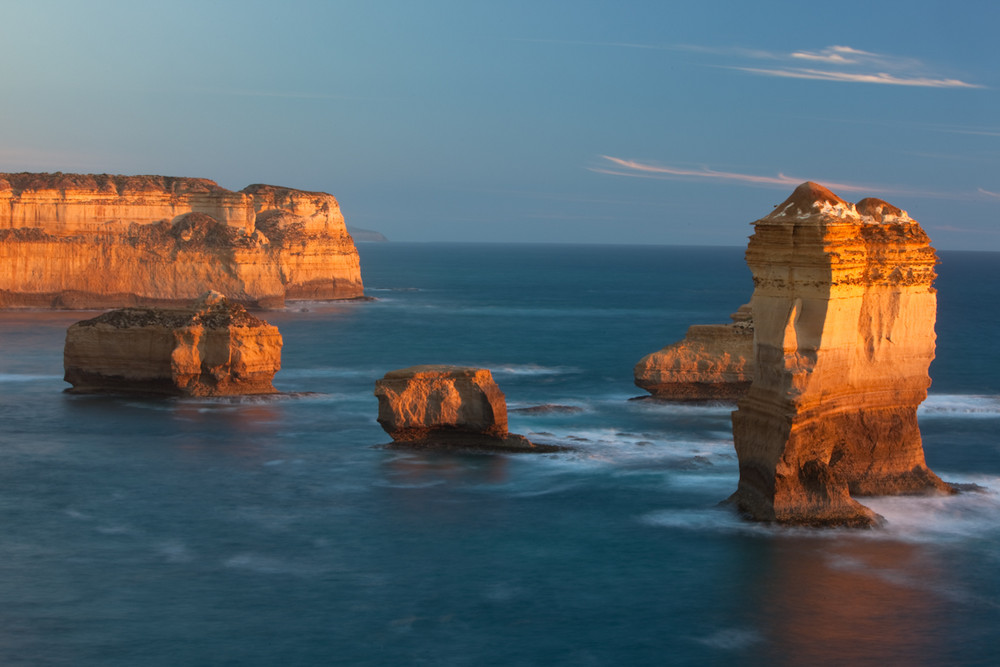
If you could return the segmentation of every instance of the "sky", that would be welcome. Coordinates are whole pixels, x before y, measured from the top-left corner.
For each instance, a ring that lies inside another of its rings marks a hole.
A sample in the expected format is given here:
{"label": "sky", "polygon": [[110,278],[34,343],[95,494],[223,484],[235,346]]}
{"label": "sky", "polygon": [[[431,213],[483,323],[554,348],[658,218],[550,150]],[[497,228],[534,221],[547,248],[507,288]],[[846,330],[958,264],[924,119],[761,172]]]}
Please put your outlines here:
{"label": "sky", "polygon": [[848,201],[876,196],[910,212],[940,249],[1000,250],[1000,4],[992,0],[788,2],[762,1],[332,0],[172,0],[4,0],[0,32],[0,172],[82,172],[205,177],[233,190],[263,182],[335,194],[350,225],[380,231],[393,241],[548,242],[742,246],[752,231],[749,222],[764,216],[806,179],[822,183]]}

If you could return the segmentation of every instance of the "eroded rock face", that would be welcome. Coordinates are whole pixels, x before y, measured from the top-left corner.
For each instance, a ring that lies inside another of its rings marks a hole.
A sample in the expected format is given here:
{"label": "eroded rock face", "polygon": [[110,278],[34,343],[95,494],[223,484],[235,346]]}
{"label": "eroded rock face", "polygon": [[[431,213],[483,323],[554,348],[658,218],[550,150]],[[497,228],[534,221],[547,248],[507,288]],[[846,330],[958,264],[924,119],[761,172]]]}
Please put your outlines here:
{"label": "eroded rock face", "polygon": [[280,307],[286,299],[339,299],[363,297],[359,260],[336,199],[331,195],[256,184],[235,193],[206,179],[141,176],[18,173],[0,175],[0,307],[106,308],[119,306],[183,304],[211,289],[227,294],[230,299],[251,306]]}
{"label": "eroded rock face", "polygon": [[689,328],[684,339],[643,357],[634,368],[635,384],[660,399],[678,401],[698,401],[735,400],[746,393],[751,384],[753,369],[753,322],[748,304],[731,315],[733,322],[727,325],[694,325]]}
{"label": "eroded rock face", "polygon": [[936,256],[925,233],[905,212],[879,200],[866,199],[853,206],[815,183],[804,183],[767,217],[755,222],[746,257],[754,278],[755,290],[751,302],[756,336],[753,383],[733,414],[734,441],[740,464],[740,484],[733,498],[741,510],[754,519],[794,524],[871,526],[879,518],[851,496],[946,492],[951,489],[926,467],[916,412],[930,385],[928,370],[935,348],[936,295],[932,286]]}
{"label": "eroded rock face", "polygon": [[495,449],[532,450],[535,446],[522,436],[508,433],[506,400],[487,369],[440,365],[423,365],[392,371],[376,382],[375,394],[379,401],[378,422],[394,441],[415,445],[448,445]]}
{"label": "eroded rock face", "polygon": [[247,313],[243,306],[230,302],[217,292],[209,292],[189,307],[183,309],[127,308],[111,311],[68,327],[64,352],[65,380],[74,386],[69,391],[76,393],[134,393],[191,396],[217,396],[276,393],[271,381],[280,368],[282,339],[277,328]]}

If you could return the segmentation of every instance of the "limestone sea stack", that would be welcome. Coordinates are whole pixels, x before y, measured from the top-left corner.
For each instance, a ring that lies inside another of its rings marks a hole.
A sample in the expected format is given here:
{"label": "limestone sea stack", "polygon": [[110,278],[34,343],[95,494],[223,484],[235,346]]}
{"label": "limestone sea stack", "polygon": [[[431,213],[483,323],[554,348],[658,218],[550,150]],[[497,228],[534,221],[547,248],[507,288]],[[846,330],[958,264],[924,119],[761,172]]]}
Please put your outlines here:
{"label": "limestone sea stack", "polygon": [[184,304],[210,289],[224,293],[231,299],[248,306],[281,307],[286,299],[345,299],[363,296],[358,254],[334,196],[268,185],[253,185],[234,193],[207,179],[158,176],[116,176],[104,174],[0,174],[0,307],[101,308],[137,305],[162,306]]}
{"label": "limestone sea stack", "polygon": [[951,491],[926,465],[916,414],[930,384],[928,369],[935,352],[936,293],[932,285],[937,257],[920,225],[900,209],[875,198],[850,204],[816,183],[804,183],[768,216],[756,221],[746,254],[756,287],[751,300],[755,332],[754,381],[731,418],[741,475],[733,500],[750,518],[789,524],[869,526],[880,519],[851,496],[910,494]]}
{"label": "limestone sea stack", "polygon": [[652,394],[655,398],[676,401],[733,401],[745,394],[751,385],[753,365],[753,322],[749,305],[744,305],[731,315],[732,324],[691,325],[684,339],[643,357],[634,368],[634,380],[636,385]]}
{"label": "limestone sea stack", "polygon": [[282,339],[277,328],[248,313],[243,306],[229,301],[217,292],[208,292],[187,308],[172,309],[152,308],[126,308],[111,311],[68,327],[64,352],[65,380],[74,386],[69,391],[75,393],[132,393],[189,396],[220,396],[276,393],[271,381],[280,368]]}
{"label": "limestone sea stack", "polygon": [[479,368],[442,365],[421,365],[388,372],[382,379],[376,381],[375,394],[379,401],[378,422],[395,442],[415,446],[438,446],[521,451],[543,450],[522,436],[508,433],[506,398],[494,381],[490,370]]}

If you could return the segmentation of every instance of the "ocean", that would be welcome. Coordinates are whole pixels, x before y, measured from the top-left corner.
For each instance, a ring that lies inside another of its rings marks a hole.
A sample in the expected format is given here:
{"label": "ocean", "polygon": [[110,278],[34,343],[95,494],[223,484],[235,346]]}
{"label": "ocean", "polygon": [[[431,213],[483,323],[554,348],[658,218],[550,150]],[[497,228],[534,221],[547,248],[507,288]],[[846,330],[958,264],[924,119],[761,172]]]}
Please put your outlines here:
{"label": "ocean", "polygon": [[[263,314],[284,336],[283,367],[274,380],[282,396],[227,399],[153,399],[68,395],[61,375],[65,327],[92,312],[1,312],[0,322],[0,664],[5,665],[785,665],[995,665],[1000,657],[1000,360],[993,344],[997,253],[940,252],[937,357],[930,370],[934,385],[919,415],[928,463],[943,479],[982,487],[956,496],[863,499],[888,521],[875,531],[791,529],[744,522],[719,504],[736,489],[738,475],[727,405],[680,405],[628,400],[644,393],[632,385],[632,367],[642,356],[681,338],[690,323],[721,323],[750,297],[753,285],[740,248],[385,243],[359,245],[369,302],[303,303]],[[378,425],[374,381],[390,370],[428,362],[488,367],[508,399],[511,431],[573,449],[553,454],[453,453],[386,449],[389,438]]]}

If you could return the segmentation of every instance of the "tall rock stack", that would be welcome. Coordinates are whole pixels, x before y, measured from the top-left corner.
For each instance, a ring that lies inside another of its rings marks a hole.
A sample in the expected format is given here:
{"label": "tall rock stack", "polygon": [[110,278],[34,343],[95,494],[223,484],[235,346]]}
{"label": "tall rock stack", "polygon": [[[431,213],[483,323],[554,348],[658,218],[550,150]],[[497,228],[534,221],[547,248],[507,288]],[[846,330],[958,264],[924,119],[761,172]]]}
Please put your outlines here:
{"label": "tall rock stack", "polygon": [[224,293],[232,300],[248,306],[281,307],[286,299],[344,299],[364,296],[358,254],[336,199],[329,194],[256,184],[236,193],[206,179],[157,176],[16,173],[0,175],[0,307],[104,308],[122,306],[168,306],[186,303],[210,289]]}
{"label": "tall rock stack", "polygon": [[935,352],[936,293],[932,286],[936,256],[919,224],[898,208],[876,198],[850,204],[816,183],[804,183],[769,215],[755,222],[746,255],[756,285],[751,302],[755,329],[755,369],[751,388],[733,415],[734,439],[740,465],[740,481],[734,499],[741,510],[753,519],[793,524],[866,526],[878,522],[878,516],[851,496],[909,494],[951,490],[926,466],[916,412],[930,385],[928,369]]}

